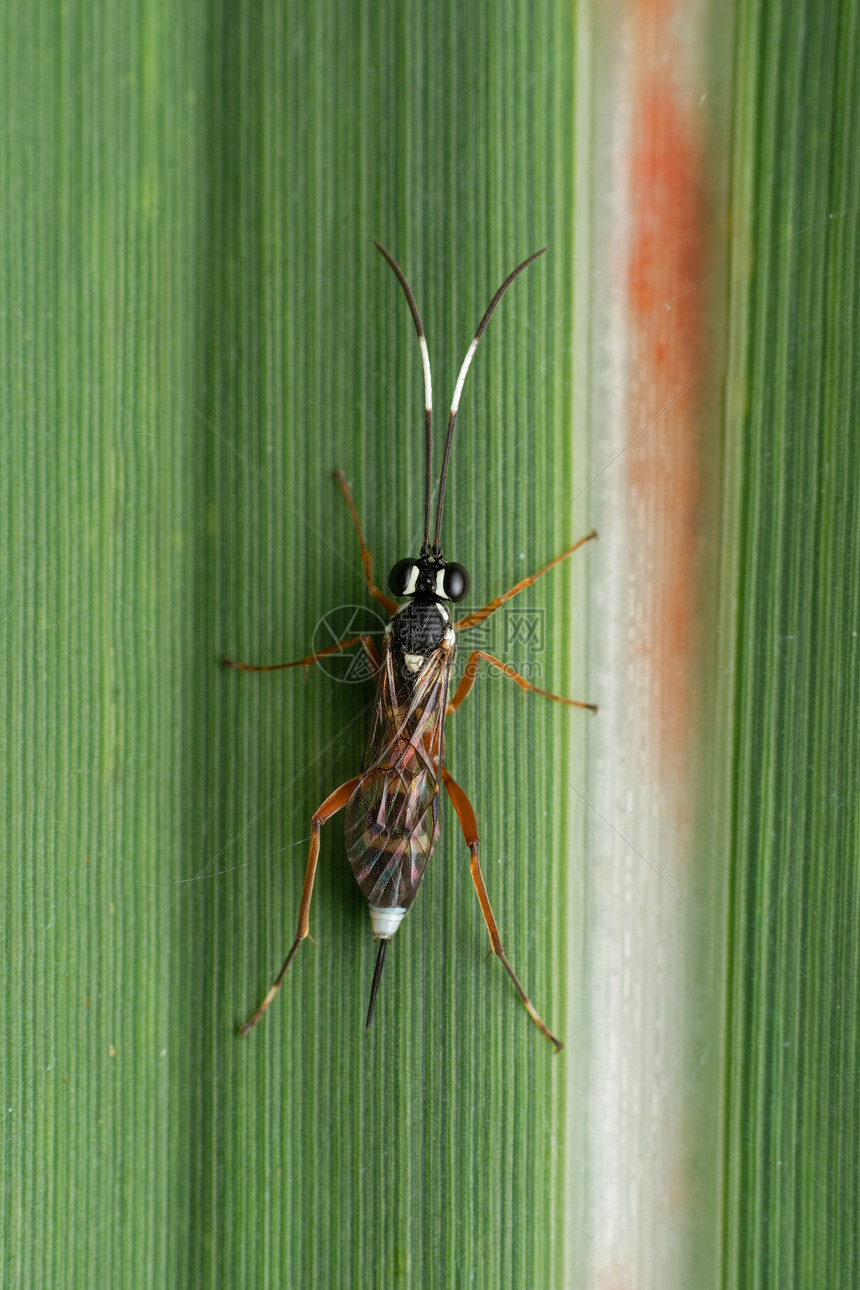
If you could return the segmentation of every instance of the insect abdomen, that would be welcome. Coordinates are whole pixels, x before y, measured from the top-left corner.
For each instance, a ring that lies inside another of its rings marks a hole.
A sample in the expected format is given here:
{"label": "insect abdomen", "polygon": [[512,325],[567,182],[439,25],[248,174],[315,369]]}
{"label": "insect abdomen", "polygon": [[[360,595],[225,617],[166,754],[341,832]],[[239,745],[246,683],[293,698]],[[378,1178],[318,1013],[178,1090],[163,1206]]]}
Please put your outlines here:
{"label": "insect abdomen", "polygon": [[385,909],[408,908],[414,899],[439,835],[438,784],[425,769],[412,777],[404,777],[396,771],[376,769],[363,776],[346,807],[345,833],[349,861],[360,889],[371,906]]}

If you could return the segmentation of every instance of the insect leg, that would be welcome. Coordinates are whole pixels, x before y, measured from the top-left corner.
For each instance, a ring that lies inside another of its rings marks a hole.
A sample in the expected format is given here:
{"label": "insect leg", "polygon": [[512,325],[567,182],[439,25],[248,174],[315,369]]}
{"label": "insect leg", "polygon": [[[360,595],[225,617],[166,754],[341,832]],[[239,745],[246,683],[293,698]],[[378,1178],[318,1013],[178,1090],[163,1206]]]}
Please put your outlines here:
{"label": "insect leg", "polygon": [[464,630],[482,623],[506,602],[531,585],[544,574],[565,560],[586,543],[599,537],[595,529],[563,552],[534,574],[522,580],[507,592],[497,598],[481,609],[473,612],[453,624],[456,631]]}
{"label": "insect leg", "polygon": [[366,545],[357,511],[343,470],[335,471],[335,478],[348,504],[358,537],[360,545],[362,562],[368,589],[372,597],[385,607],[390,613],[395,614],[399,607],[398,603],[383,593],[373,582],[372,567],[372,555]]}
{"label": "insect leg", "polygon": [[361,777],[356,777],[336,789],[321,805],[312,817],[312,831],[308,861],[300,907],[296,937],[280,971],[262,1003],[252,1017],[239,1028],[239,1034],[244,1036],[256,1025],[273,1000],[300,945],[309,936],[309,910],[312,896],[319,851],[321,827],[332,816],[345,807]]}
{"label": "insect leg", "polygon": [[469,799],[443,766],[441,773],[444,784],[458,817],[465,840],[470,852],[471,859],[470,863],[471,873],[490,939],[492,950],[500,959],[530,1017],[544,1036],[553,1046],[557,1053],[564,1045],[549,1030],[535,1009],[508,961],[503,948],[500,935],[490,903],[478,857],[479,843],[475,813]]}
{"label": "insect leg", "polygon": [[598,709],[596,704],[573,700],[566,697],[553,694],[534,686],[511,666],[484,651],[473,651],[470,655],[464,672],[453,698],[447,706],[447,714],[454,712],[468,695],[477,677],[477,661],[483,659],[499,670],[526,692],[531,692],[568,705],[586,709],[596,713]]}
{"label": "insect leg", "polygon": [[326,648],[302,659],[276,665],[261,666],[245,664],[226,658],[222,660],[223,666],[238,670],[261,672],[304,666],[308,669],[318,660],[349,648],[360,642],[364,649],[370,663],[374,675],[378,672],[380,664],[378,653],[373,639],[366,635],[360,635]]}

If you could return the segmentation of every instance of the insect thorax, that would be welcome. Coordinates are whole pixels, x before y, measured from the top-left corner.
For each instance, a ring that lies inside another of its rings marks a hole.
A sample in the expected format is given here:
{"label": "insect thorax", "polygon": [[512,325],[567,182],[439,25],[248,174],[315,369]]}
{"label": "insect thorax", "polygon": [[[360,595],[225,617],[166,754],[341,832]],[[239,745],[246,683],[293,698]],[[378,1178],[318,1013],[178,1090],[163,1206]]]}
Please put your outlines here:
{"label": "insect thorax", "polygon": [[440,646],[448,633],[453,637],[449,616],[444,606],[434,600],[421,600],[408,603],[399,609],[391,626],[394,646],[402,660],[407,671],[419,671],[424,658]]}

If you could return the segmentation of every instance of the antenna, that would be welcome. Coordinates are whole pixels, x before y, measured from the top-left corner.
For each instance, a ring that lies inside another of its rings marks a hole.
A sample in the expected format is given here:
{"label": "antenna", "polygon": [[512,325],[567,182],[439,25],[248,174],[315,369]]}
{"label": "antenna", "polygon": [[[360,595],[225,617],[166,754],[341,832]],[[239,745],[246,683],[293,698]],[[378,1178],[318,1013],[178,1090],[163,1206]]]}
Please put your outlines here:
{"label": "antenna", "polygon": [[423,367],[425,395],[425,504],[424,537],[421,554],[427,554],[430,548],[429,535],[432,481],[432,438],[431,434],[432,400],[431,377],[427,345],[422,321],[412,291],[404,274],[390,253],[379,243],[374,240],[374,245],[391,267],[398,279],[408,302],[418,337]]}
{"label": "antenna", "polygon": [[467,373],[478,345],[495,310],[505,292],[519,274],[546,251],[546,247],[534,253],[514,269],[503,282],[492,299],[478,327],[460,370],[455,387],[448,423],[438,495],[433,550],[436,555],[441,554],[440,540],[441,522],[448,468],[452,444],[454,428],[463,387]]}

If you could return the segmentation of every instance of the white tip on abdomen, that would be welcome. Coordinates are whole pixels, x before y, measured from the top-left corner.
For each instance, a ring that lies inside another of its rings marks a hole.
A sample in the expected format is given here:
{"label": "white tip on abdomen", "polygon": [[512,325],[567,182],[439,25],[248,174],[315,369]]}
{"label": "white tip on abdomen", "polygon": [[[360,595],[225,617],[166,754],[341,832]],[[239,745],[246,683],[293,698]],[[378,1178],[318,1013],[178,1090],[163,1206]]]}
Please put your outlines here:
{"label": "white tip on abdomen", "polygon": [[407,911],[405,907],[382,908],[369,905],[372,928],[376,937],[382,939],[390,939],[395,933]]}

